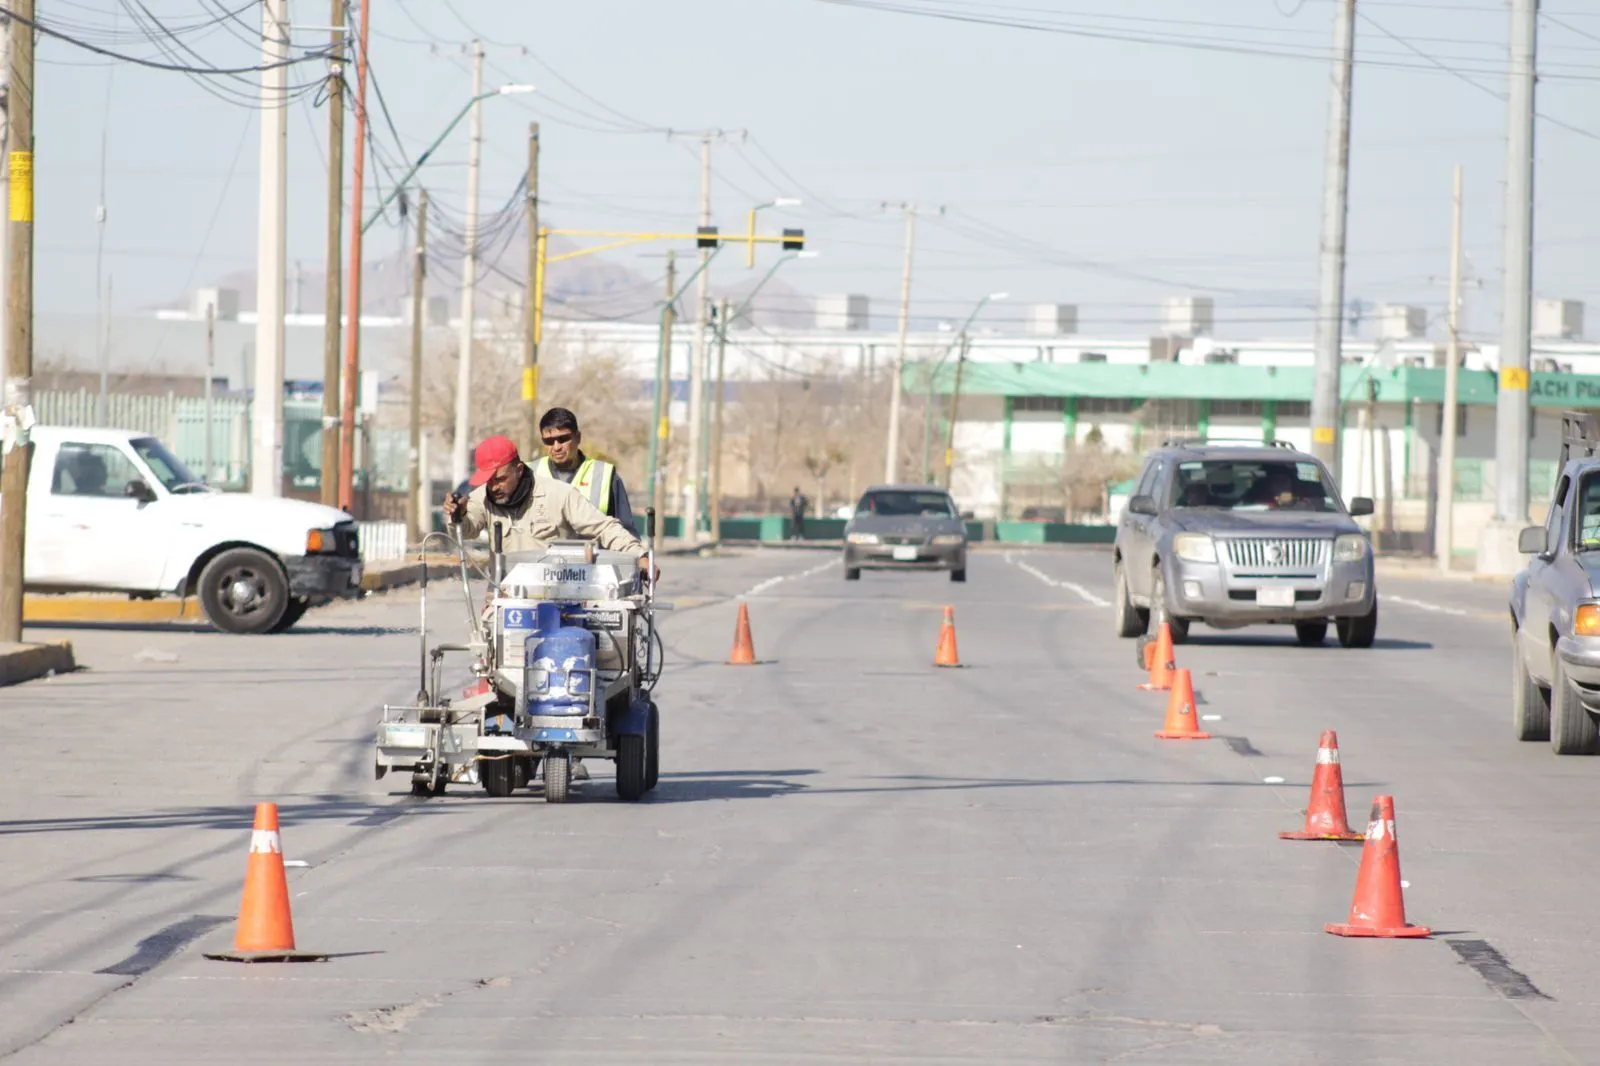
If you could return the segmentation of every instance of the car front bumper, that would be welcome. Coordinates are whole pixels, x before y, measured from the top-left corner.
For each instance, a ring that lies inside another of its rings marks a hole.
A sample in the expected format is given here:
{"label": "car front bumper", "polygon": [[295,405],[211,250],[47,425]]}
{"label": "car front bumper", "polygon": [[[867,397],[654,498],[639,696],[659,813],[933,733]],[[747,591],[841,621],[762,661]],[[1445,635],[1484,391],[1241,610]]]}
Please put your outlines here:
{"label": "car front bumper", "polygon": [[315,599],[354,598],[360,596],[363,567],[360,558],[331,555],[311,555],[284,559],[285,569],[288,575],[291,595]]}
{"label": "car front bumper", "polygon": [[1243,625],[1305,622],[1367,615],[1376,601],[1374,566],[1370,554],[1365,559],[1320,564],[1316,573],[1276,576],[1235,574],[1225,563],[1200,563],[1171,557],[1163,562],[1169,609],[1174,617],[1199,620],[1212,624]]}
{"label": "car front bumper", "polygon": [[1556,651],[1566,675],[1576,688],[1580,699],[1586,709],[1600,714],[1600,638],[1578,638],[1566,636],[1558,639]]}
{"label": "car front bumper", "polygon": [[849,569],[964,570],[966,565],[966,544],[948,545],[930,545],[847,544],[844,551],[844,566]]}

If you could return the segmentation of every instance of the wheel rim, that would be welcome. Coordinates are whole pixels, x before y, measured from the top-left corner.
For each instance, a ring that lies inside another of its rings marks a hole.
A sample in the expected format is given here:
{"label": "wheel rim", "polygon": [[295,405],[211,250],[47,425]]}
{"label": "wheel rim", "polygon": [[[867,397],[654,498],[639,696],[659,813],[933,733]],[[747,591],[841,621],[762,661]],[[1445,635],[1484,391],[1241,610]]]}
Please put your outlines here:
{"label": "wheel rim", "polygon": [[233,567],[223,573],[218,583],[219,591],[218,602],[229,615],[240,618],[245,617],[261,609],[269,598],[267,580],[255,567],[241,565]]}

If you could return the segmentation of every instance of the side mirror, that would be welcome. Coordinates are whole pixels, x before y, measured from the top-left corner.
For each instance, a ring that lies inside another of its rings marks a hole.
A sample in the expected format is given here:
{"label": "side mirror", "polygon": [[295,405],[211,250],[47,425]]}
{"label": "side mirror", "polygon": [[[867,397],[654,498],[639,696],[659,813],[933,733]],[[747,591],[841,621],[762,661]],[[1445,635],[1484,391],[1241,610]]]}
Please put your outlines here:
{"label": "side mirror", "polygon": [[1131,498],[1127,505],[1128,513],[1147,516],[1154,516],[1158,514],[1158,509],[1154,497],[1147,495],[1136,495]]}
{"label": "side mirror", "polygon": [[965,510],[960,512],[959,516],[962,520],[971,521],[975,519],[975,512],[971,510]]}
{"label": "side mirror", "polygon": [[1375,514],[1375,504],[1371,498],[1363,497],[1353,497],[1349,504],[1349,513],[1354,517],[1369,516]]}
{"label": "side mirror", "polygon": [[151,503],[156,501],[157,497],[151,488],[143,480],[135,479],[128,482],[125,489],[125,496],[136,500],[141,503]]}
{"label": "side mirror", "polygon": [[1522,529],[1519,535],[1518,550],[1522,554],[1543,556],[1549,554],[1550,546],[1546,528],[1541,526],[1533,526]]}

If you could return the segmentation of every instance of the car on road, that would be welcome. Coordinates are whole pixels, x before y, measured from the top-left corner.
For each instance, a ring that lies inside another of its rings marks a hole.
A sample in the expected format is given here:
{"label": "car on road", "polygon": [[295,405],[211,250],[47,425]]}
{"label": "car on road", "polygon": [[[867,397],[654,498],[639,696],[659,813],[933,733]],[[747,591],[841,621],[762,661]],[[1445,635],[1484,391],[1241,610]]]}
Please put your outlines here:
{"label": "car on road", "polygon": [[843,566],[846,580],[859,580],[862,569],[947,570],[953,582],[966,581],[968,541],[966,524],[947,490],[931,485],[881,485],[868,488],[860,498],[844,530]]}
{"label": "car on road", "polygon": [[30,592],[122,592],[136,598],[197,596],[209,622],[231,633],[265,633],[292,627],[312,605],[361,595],[362,566],[356,524],[347,512],[305,501],[218,491],[202,482],[154,436],[133,431],[36,426],[30,431],[34,447],[26,499],[24,586]]}
{"label": "car on road", "polygon": [[1513,728],[1518,741],[1549,741],[1556,755],[1600,753],[1600,586],[1600,456],[1600,421],[1589,412],[1564,412],[1559,472],[1545,524],[1521,530],[1518,547],[1531,558],[1512,580],[1510,599],[1513,653]]}
{"label": "car on road", "polygon": [[1292,624],[1301,645],[1323,644],[1331,621],[1344,648],[1368,648],[1375,640],[1378,612],[1373,554],[1368,538],[1353,518],[1374,513],[1371,499],[1353,497],[1347,510],[1328,471],[1317,458],[1283,443],[1237,445],[1177,439],[1148,454],[1117,528],[1113,549],[1115,628],[1121,638],[1156,632],[1163,621],[1169,624],[1174,642],[1185,641],[1192,623],[1228,630],[1263,624]]}

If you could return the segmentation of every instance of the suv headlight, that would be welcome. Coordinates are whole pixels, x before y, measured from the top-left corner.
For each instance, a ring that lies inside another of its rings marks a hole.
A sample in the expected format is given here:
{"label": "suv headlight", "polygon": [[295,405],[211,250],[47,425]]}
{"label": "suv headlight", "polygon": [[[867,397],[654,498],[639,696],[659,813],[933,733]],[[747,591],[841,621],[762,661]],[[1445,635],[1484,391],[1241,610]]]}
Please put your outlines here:
{"label": "suv headlight", "polygon": [[1175,554],[1184,561],[1209,563],[1217,560],[1215,540],[1209,535],[1198,533],[1185,533],[1174,536],[1173,545]]}
{"label": "suv headlight", "polygon": [[847,539],[848,543],[860,545],[870,545],[877,544],[881,541],[877,534],[857,532],[848,534]]}
{"label": "suv headlight", "polygon": [[958,545],[964,543],[965,537],[959,534],[944,534],[937,535],[931,540],[933,545],[945,546]]}
{"label": "suv headlight", "polygon": [[1360,534],[1346,534],[1338,536],[1334,544],[1334,562],[1350,562],[1359,561],[1365,558],[1369,551],[1369,544],[1365,536]]}

